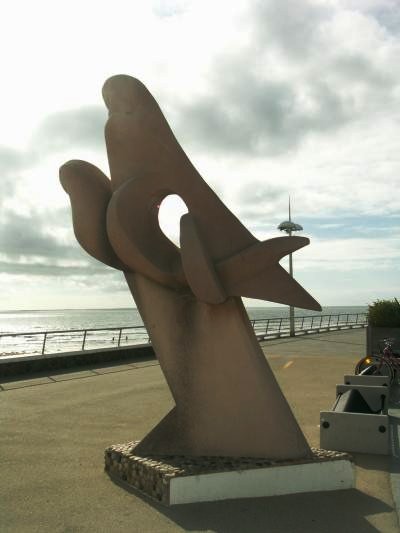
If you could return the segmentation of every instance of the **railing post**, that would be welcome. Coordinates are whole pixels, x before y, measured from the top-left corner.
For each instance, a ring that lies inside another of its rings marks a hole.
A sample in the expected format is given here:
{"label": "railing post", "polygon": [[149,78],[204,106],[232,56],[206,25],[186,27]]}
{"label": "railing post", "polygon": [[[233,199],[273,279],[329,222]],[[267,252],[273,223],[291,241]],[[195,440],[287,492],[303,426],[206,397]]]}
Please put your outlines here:
{"label": "railing post", "polygon": [[122,332],[122,328],[120,328],[119,332],[118,343],[118,347],[120,347],[120,344]]}
{"label": "railing post", "polygon": [[269,319],[267,319],[266,328],[266,335],[267,335],[269,327]]}
{"label": "railing post", "polygon": [[82,344],[81,351],[84,351],[85,344],[87,332],[87,330],[84,330],[84,334]]}
{"label": "railing post", "polygon": [[44,355],[45,353],[45,346],[47,338],[47,332],[45,332],[44,335],[43,341],[42,350],[41,354]]}

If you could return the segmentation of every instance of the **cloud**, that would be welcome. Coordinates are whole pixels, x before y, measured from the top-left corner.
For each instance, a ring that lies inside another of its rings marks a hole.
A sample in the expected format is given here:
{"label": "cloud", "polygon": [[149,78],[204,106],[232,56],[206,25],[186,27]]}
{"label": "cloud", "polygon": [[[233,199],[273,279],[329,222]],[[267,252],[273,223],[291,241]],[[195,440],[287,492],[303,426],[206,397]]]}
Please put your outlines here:
{"label": "cloud", "polygon": [[[373,4],[368,10],[369,13],[376,18],[377,22],[382,26],[390,33],[394,35],[398,35],[400,28],[400,13],[399,6],[397,0],[380,0],[373,3]],[[361,1],[358,8],[363,8]]]}
{"label": "cloud", "polygon": [[311,55],[321,54],[319,49],[321,25],[332,16],[332,9],[326,6],[307,1],[298,2],[297,0],[280,0],[279,5],[273,0],[259,0],[253,3],[248,15],[248,19],[253,28],[254,35],[258,41],[266,46],[279,48],[284,55],[297,61],[303,61]]}
{"label": "cloud", "polygon": [[[278,5],[270,0],[252,2],[243,20],[250,39],[245,44],[220,54],[214,60],[208,72],[209,88],[192,100],[176,106],[176,125],[179,133],[199,150],[255,156],[278,156],[294,150],[312,134],[330,134],[347,125],[364,120],[366,116],[384,112],[389,115],[394,104],[398,99],[396,91],[400,86],[400,75],[393,71],[392,64],[400,50],[398,44],[379,31],[373,17],[313,2],[283,1]],[[349,24],[353,25],[351,40],[344,35]],[[356,36],[358,28],[361,36]]]}
{"label": "cloud", "polygon": [[96,283],[95,276],[109,277],[113,270],[101,264],[83,251],[73,237],[71,226],[69,209],[64,208],[39,213],[32,210],[29,215],[22,215],[10,210],[3,211],[0,215],[0,274],[5,274],[17,276],[43,276],[73,278],[89,285]]}
{"label": "cloud", "polygon": [[91,276],[98,275],[104,275],[105,269],[100,266],[96,267],[92,265],[73,266],[69,265],[62,265],[47,263],[34,263],[16,262],[0,261],[0,273],[5,274],[37,276],[78,277],[86,280],[88,284],[98,283],[98,280],[94,281]]}
{"label": "cloud", "polygon": [[275,227],[274,221],[281,216],[285,217],[288,207],[288,195],[286,186],[283,183],[282,186],[277,185],[267,182],[260,182],[248,183],[239,187],[236,193],[235,198],[238,206],[238,214],[239,218],[245,225],[249,224],[252,228],[265,226],[268,223]]}
{"label": "cloud", "polygon": [[23,154],[17,150],[4,146],[0,146],[0,178],[1,182],[0,191],[0,206],[5,199],[10,197],[14,193],[19,174],[27,164],[27,161]]}
{"label": "cloud", "polygon": [[73,247],[61,244],[51,233],[46,230],[45,219],[43,216],[33,212],[29,216],[21,215],[12,211],[5,211],[2,215],[2,222],[0,226],[0,253],[14,257],[29,256],[52,257],[69,257],[74,256],[75,251]]}
{"label": "cloud", "polygon": [[325,270],[341,272],[345,271],[352,272],[365,270],[367,272],[380,271],[399,272],[400,250],[400,239],[397,237],[389,237],[377,238],[349,237],[341,239],[336,238],[328,239],[311,238],[312,246],[307,247],[296,254],[296,269],[303,270],[317,271]]}
{"label": "cloud", "polygon": [[[312,132],[321,132],[334,130],[347,122],[351,115],[351,110],[341,96],[322,81],[315,81],[298,88],[294,87],[290,80],[286,81],[262,80],[254,73],[247,71],[245,61],[241,64],[225,65],[219,69],[215,85],[215,93],[202,98],[191,104],[184,105],[180,110],[180,122],[177,127],[183,129],[186,136],[194,140],[196,146],[213,151],[233,151],[238,155],[278,156],[296,147],[306,134]],[[231,70],[236,73],[237,79],[227,82],[224,74],[225,70]],[[307,107],[303,101],[305,97],[308,101]]]}
{"label": "cloud", "polygon": [[154,0],[152,5],[152,9],[155,14],[159,17],[164,18],[172,17],[184,13],[188,5],[188,0]]}
{"label": "cloud", "polygon": [[11,172],[15,171],[19,169],[23,166],[23,162],[21,161],[21,157],[20,153],[16,150],[4,146],[0,146],[0,171],[2,175],[6,174],[7,175]]}
{"label": "cloud", "polygon": [[50,153],[67,149],[73,146],[96,148],[104,149],[104,126],[107,119],[107,113],[105,107],[95,106],[81,107],[83,108],[72,109],[51,114],[46,117],[38,128],[34,135],[32,142],[32,148],[39,153]]}

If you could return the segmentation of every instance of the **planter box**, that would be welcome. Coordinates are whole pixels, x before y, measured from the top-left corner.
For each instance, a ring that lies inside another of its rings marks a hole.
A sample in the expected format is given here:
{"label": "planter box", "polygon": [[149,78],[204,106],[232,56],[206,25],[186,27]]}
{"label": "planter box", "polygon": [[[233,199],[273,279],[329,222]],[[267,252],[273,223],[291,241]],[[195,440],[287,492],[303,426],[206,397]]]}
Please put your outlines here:
{"label": "planter box", "polygon": [[400,328],[391,328],[371,326],[369,324],[366,330],[366,355],[379,354],[380,350],[383,346],[382,339],[389,338],[395,338],[394,349],[395,352],[400,352]]}

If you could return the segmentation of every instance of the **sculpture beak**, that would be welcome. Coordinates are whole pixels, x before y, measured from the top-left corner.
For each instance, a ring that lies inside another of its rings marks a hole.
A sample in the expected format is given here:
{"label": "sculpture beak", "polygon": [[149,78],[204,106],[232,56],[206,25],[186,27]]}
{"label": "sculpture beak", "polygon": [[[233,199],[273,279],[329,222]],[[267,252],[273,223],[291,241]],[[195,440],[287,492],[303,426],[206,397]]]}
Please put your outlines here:
{"label": "sculpture beak", "polygon": [[246,297],[265,300],[317,311],[321,311],[321,307],[316,300],[295,281],[279,263],[279,259],[290,253],[309,244],[309,239],[302,237],[280,237],[262,242],[258,241],[228,258],[214,262],[200,235],[194,219],[190,214],[185,214],[181,219],[181,253],[184,272],[191,289],[199,300],[213,304],[221,303],[231,296]]}
{"label": "sculpture beak", "polygon": [[309,238],[294,236],[292,237],[280,237],[257,243],[230,258],[219,262],[216,266],[217,273],[227,294],[233,296],[239,296],[260,299],[316,311],[321,311],[321,306],[279,263],[280,259],[286,255],[309,244]]}

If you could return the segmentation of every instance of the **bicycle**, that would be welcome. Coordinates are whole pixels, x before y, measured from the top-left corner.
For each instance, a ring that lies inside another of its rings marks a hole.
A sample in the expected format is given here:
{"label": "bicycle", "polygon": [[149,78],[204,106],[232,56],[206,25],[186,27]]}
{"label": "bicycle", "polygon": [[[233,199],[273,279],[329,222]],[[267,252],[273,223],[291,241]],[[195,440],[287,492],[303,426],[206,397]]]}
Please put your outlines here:
{"label": "bicycle", "polygon": [[356,363],[355,374],[358,375],[373,375],[388,376],[391,385],[397,375],[400,375],[400,354],[394,352],[393,347],[395,339],[391,338],[381,339],[384,344],[383,350],[379,344],[380,351],[379,355],[372,355],[364,357]]}

